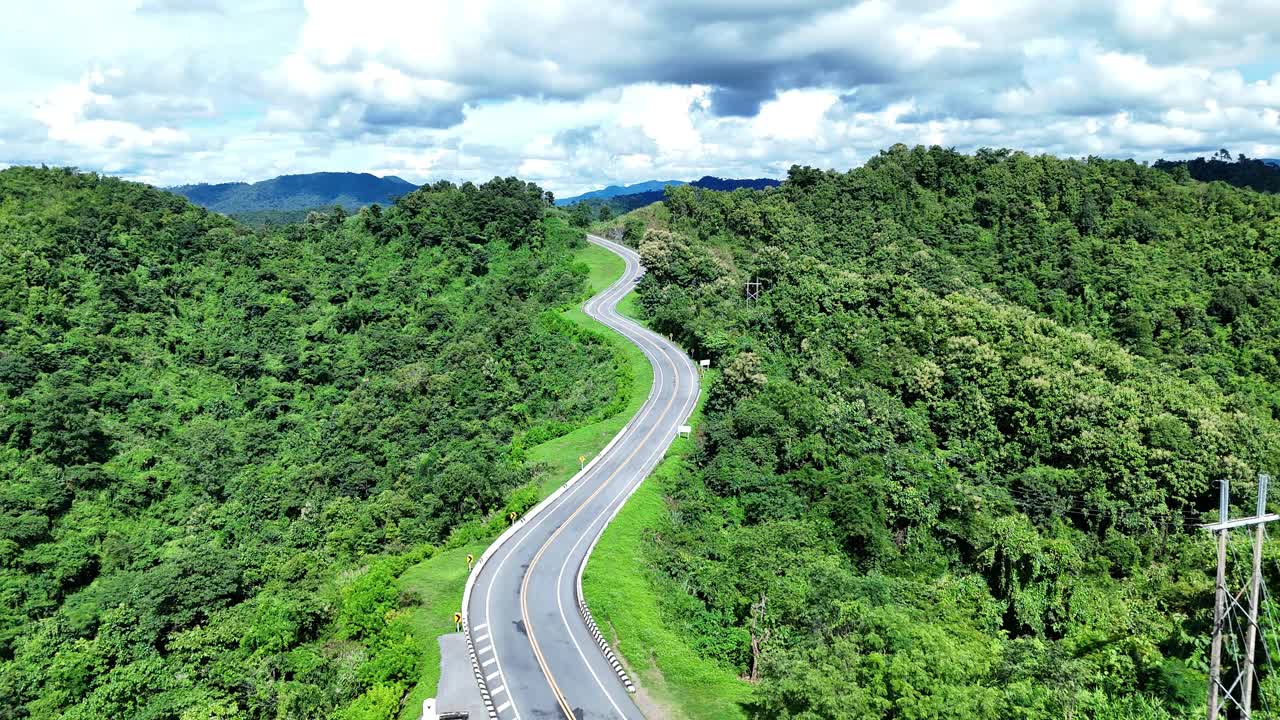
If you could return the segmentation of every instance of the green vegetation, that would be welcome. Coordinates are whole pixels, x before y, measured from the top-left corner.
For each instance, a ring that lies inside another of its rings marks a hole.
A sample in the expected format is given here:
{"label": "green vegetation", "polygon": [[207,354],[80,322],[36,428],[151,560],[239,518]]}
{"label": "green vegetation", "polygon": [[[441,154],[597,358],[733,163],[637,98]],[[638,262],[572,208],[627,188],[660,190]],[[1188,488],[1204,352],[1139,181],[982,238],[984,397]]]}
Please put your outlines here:
{"label": "green vegetation", "polygon": [[587,243],[583,249],[579,250],[575,257],[577,261],[582,263],[588,268],[587,277],[587,284],[588,288],[585,294],[589,297],[602,291],[623,275],[625,268],[625,263],[621,257],[595,244]]}
{"label": "green vegetation", "polygon": [[0,173],[0,559],[0,690],[6,718],[382,718],[396,715],[414,683],[432,673],[436,608],[457,581],[456,553],[479,546],[502,526],[507,509],[523,511],[537,501],[542,468],[527,458],[532,448],[623,411],[632,377],[609,342],[559,312],[582,296],[586,269],[573,261],[582,236],[551,212],[540,188],[511,179],[458,187],[443,182],[411,193],[394,206],[312,216],[306,223],[257,233],[153,188],[66,170],[8,169]]}
{"label": "green vegetation", "polygon": [[440,635],[455,632],[453,616],[460,606],[466,579],[469,573],[466,563],[467,553],[478,559],[488,545],[488,541],[471,544],[442,552],[408,569],[400,576],[397,584],[399,591],[413,599],[415,604],[407,611],[405,619],[415,644],[423,650],[423,669],[406,699],[399,715],[402,720],[418,720],[424,700],[435,696],[440,677],[440,653],[438,639]]}
{"label": "green vegetation", "polygon": [[[655,696],[696,718],[1163,718],[1202,715],[1213,551],[1195,523],[1211,517],[1221,476],[1246,500],[1256,471],[1278,469],[1280,444],[1280,198],[1124,162],[896,147],[848,174],[794,168],[781,188],[724,193],[686,187],[668,189],[665,204],[613,221],[649,268],[630,311],[714,363],[696,441],[684,441],[610,528],[586,577],[593,610]],[[419,188],[391,207],[312,214],[303,223],[254,231],[149,187],[63,170],[0,171],[0,658],[5,718],[407,718],[437,681],[436,634],[451,629],[466,564],[503,525],[507,510],[524,511],[611,438],[643,401],[652,376],[643,354],[569,306],[617,275],[621,262],[580,241],[589,213],[549,211],[542,189],[513,179]],[[765,283],[759,302],[743,300],[746,279]],[[1264,563],[1270,576],[1280,565],[1274,545]]]}
{"label": "green vegetation", "polygon": [[[540,488],[544,495],[561,485],[580,469],[578,457],[592,458],[615,436],[643,404],[649,393],[653,377],[652,368],[642,352],[621,336],[603,327],[575,306],[562,313],[569,321],[591,333],[612,348],[617,371],[616,386],[619,391],[601,413],[612,413],[600,421],[586,425],[528,450],[526,459],[541,470]],[[595,245],[588,244],[576,254],[575,259],[587,268],[588,297],[602,291],[623,274],[626,264],[616,255]],[[629,293],[623,301],[631,299],[634,295]]]}
{"label": "green vegetation", "polygon": [[[625,655],[637,662],[687,644],[707,665],[749,679],[753,692],[740,711],[758,718],[1158,718],[1202,716],[1213,584],[1212,546],[1196,524],[1213,516],[1218,478],[1230,477],[1244,513],[1256,472],[1278,469],[1280,399],[1280,198],[1181,178],[1131,162],[1061,160],[1006,151],[976,153],[897,146],[848,174],[795,168],[780,189],[726,193],[669,188],[670,230],[650,229],[638,247],[648,271],[637,292],[648,322],[722,369],[710,386],[697,448],[662,481],[663,505],[639,504],[617,530],[643,551],[649,592],[636,591],[669,637],[617,625]],[[742,297],[747,278],[761,278],[765,292],[755,304]],[[1266,561],[1269,577],[1280,565],[1274,547]]]}
{"label": "green vegetation", "polygon": [[229,217],[249,227],[267,229],[274,227],[303,222],[313,213],[330,213],[334,208],[312,208],[281,210],[257,210],[228,213]]}
{"label": "green vegetation", "polygon": [[690,183],[675,181],[665,181],[672,183],[664,187],[662,181],[651,181],[624,188],[627,192],[605,195],[589,194],[561,202],[570,206],[575,214],[581,212],[588,221],[592,218],[600,222],[608,222],[618,215],[661,202],[664,196],[665,187],[685,186],[720,191],[727,191],[741,188],[762,189],[779,185],[779,181],[767,178],[747,179],[728,179],[705,176]]}
{"label": "green vegetation", "polygon": [[619,314],[637,321],[643,323],[643,317],[636,303],[636,294],[633,292],[621,299],[616,307]]}
{"label": "green vegetation", "polygon": [[1171,161],[1159,160],[1153,165],[1158,169],[1168,172],[1180,179],[1191,178],[1205,182],[1221,181],[1237,187],[1248,188],[1261,192],[1280,193],[1280,166],[1263,160],[1248,158],[1242,152],[1233,160],[1227,149],[1220,149],[1212,158],[1197,158],[1187,161]]}

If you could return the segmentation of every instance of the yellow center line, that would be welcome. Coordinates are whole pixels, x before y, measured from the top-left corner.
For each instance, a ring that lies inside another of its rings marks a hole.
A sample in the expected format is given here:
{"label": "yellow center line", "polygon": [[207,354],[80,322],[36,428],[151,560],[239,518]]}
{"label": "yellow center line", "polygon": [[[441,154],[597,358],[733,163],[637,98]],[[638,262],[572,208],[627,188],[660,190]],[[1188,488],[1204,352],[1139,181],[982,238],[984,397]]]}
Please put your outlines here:
{"label": "yellow center line", "polygon": [[[532,649],[543,673],[567,718],[573,720],[574,715],[557,683],[553,677],[535,636],[527,606],[528,584],[541,557],[558,536],[572,521],[622,470],[639,452],[662,423],[656,423],[630,454],[601,484],[590,496],[586,498],[543,544],[532,560],[523,580],[521,588],[521,610]],[[664,420],[673,403],[677,393],[673,392],[662,412],[661,417]],[[673,362],[672,367],[675,377],[680,378],[678,369]]]}

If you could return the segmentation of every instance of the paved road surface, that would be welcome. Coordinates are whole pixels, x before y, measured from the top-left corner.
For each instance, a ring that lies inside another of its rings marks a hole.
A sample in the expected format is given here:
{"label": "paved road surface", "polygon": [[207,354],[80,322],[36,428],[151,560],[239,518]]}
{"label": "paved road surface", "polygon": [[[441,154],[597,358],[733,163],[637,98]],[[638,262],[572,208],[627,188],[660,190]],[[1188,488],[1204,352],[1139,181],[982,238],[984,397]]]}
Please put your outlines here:
{"label": "paved road surface", "polygon": [[441,675],[438,685],[436,701],[437,713],[454,712],[468,712],[469,717],[483,720],[486,716],[485,709],[476,685],[476,681],[470,667],[467,647],[462,633],[450,633],[439,637],[438,641],[441,652]]}
{"label": "paved road surface", "polygon": [[565,489],[520,521],[509,535],[499,539],[481,561],[463,598],[478,662],[499,717],[508,720],[555,718],[643,718],[637,707],[587,629],[578,611],[575,590],[580,566],[609,519],[658,462],[690,414],[698,396],[698,371],[688,357],[669,341],[616,313],[616,303],[631,289],[643,270],[633,250],[591,235],[589,240],[625,258],[626,271],[619,281],[584,304],[587,314],[624,335],[644,352],[653,367],[654,384],[645,404],[605,451]]}

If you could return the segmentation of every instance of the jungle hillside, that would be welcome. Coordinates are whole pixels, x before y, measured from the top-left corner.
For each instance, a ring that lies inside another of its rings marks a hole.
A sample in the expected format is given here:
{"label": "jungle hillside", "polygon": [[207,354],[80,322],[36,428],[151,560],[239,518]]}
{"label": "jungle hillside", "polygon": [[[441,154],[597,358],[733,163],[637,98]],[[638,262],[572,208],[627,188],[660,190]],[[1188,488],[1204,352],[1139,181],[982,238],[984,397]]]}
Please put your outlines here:
{"label": "jungle hillside", "polygon": [[390,718],[424,670],[424,650],[404,620],[422,598],[398,590],[397,575],[434,552],[491,536],[509,510],[522,512],[537,500],[544,469],[525,449],[617,412],[626,375],[612,346],[558,312],[584,298],[587,269],[571,260],[583,237],[549,209],[549,198],[539,187],[511,178],[458,186],[442,182],[407,193],[393,206],[311,215],[307,222],[256,231],[153,187],[66,169],[15,167],[0,172],[0,712],[0,718],[222,718]]}
{"label": "jungle hillside", "polygon": [[[1257,474],[1280,467],[1280,198],[1127,161],[1068,160],[997,149],[972,153],[898,145],[848,173],[794,166],[780,188],[719,193],[681,186],[666,190],[663,212],[646,214],[647,231],[628,220],[619,234],[638,246],[647,271],[638,288],[640,310],[650,324],[717,368],[688,459],[656,477],[664,502],[634,548],[666,625],[702,659],[741,678],[750,698],[729,715],[684,707],[691,717],[816,718],[1203,718],[1216,567],[1212,540],[1198,525],[1216,518],[1219,480],[1232,481],[1237,515],[1251,514]],[[1280,551],[1271,543],[1263,562],[1268,583],[1280,581]],[[1229,547],[1235,568],[1247,574],[1248,541],[1242,534]],[[643,666],[664,650],[642,646],[628,658]],[[1280,677],[1260,669],[1264,697],[1280,688]],[[1263,630],[1274,647],[1276,625]]]}

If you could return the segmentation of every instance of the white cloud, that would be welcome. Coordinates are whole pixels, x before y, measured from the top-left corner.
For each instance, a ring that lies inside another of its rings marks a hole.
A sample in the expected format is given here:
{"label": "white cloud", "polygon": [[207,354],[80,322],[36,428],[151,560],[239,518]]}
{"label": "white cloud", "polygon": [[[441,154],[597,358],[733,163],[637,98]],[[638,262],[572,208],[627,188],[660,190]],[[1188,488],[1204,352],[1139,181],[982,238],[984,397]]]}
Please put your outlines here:
{"label": "white cloud", "polygon": [[796,141],[817,137],[822,127],[826,113],[838,102],[838,93],[823,89],[785,90],[774,99],[763,104],[759,113],[752,121],[752,128],[757,137]]}
{"label": "white cloud", "polygon": [[84,75],[78,83],[59,86],[34,107],[33,117],[47,127],[50,139],[85,148],[113,147],[125,151],[145,150],[158,147],[175,146],[187,143],[190,138],[185,132],[167,127],[145,128],[135,123],[117,120],[90,119],[86,116],[92,106],[110,107],[116,100],[95,90],[110,76],[118,76],[122,73],[116,68],[104,71],[94,71]]}
{"label": "white cloud", "polygon": [[443,177],[477,180],[517,173],[565,195],[607,182],[720,175],[780,175],[792,163],[847,167],[896,142],[1012,147],[1061,154],[1172,156],[1223,146],[1251,154],[1280,154],[1280,3],[1264,0],[1090,0],[1079,2],[960,0],[931,3],[803,1],[643,0],[622,4],[573,0],[521,5],[493,0],[426,2],[307,0],[301,9],[289,0],[105,0],[97,5],[53,0],[12,9],[0,34],[0,58],[16,69],[0,92],[0,162],[47,162],[105,169],[162,182],[263,178],[284,172],[343,169],[391,172],[419,181]]}

